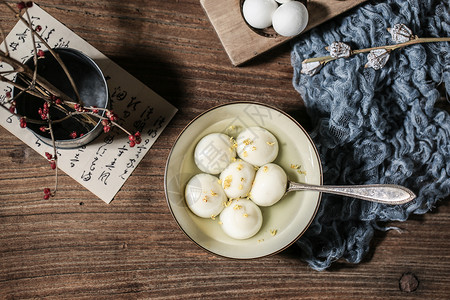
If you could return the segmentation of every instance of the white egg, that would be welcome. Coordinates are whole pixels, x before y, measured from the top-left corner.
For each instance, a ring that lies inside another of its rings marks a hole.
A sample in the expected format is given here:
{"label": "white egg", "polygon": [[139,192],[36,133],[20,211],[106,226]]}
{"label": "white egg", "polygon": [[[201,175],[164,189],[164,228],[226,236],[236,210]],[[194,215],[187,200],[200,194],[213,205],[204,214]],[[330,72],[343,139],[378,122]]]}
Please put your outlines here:
{"label": "white egg", "polygon": [[304,30],[307,25],[308,21],[308,12],[305,6],[301,2],[295,1],[289,1],[279,6],[272,16],[272,24],[275,31],[279,34],[283,36],[294,36],[300,34]]}
{"label": "white egg", "polygon": [[294,0],[277,0],[275,1],[281,4],[292,1]]}
{"label": "white egg", "polygon": [[236,140],[237,144],[237,153],[240,158],[247,162],[256,166],[260,166],[271,162],[275,160],[278,154],[278,148],[279,148],[277,140],[274,135],[267,130],[263,128],[259,127],[250,127],[243,130],[238,136]]}
{"label": "white egg", "polygon": [[230,198],[235,198],[246,197],[250,191],[256,172],[254,166],[242,160],[237,161],[232,163],[220,174],[220,179],[221,183],[226,195]]}
{"label": "white egg", "polygon": [[256,173],[254,181],[253,186],[250,193],[250,197],[253,202],[260,206],[270,206],[278,202],[282,198],[285,193],[287,185],[287,176],[284,170],[279,166],[275,164],[270,163],[260,167]]}
{"label": "white egg", "polygon": [[228,200],[218,178],[209,174],[201,173],[192,177],[186,185],[185,194],[186,203],[189,209],[196,215],[203,218],[210,218],[219,215],[224,207],[224,203]]}
{"label": "white egg", "polygon": [[246,199],[238,199],[232,201],[230,205],[224,208],[224,209],[220,215],[220,220],[223,231],[229,236],[236,239],[246,239],[255,235],[261,228],[263,220],[262,212],[258,206],[250,200]]}
{"label": "white egg", "polygon": [[194,153],[194,159],[197,166],[202,172],[213,174],[218,174],[224,170],[236,156],[236,151],[234,145],[234,141],[227,135],[220,133],[213,133],[207,135],[200,140],[196,146]]}
{"label": "white egg", "polygon": [[255,28],[259,29],[263,29],[272,26],[272,16],[275,11],[278,7],[278,5],[275,0],[245,0],[243,4],[242,11],[244,18],[249,25]]}

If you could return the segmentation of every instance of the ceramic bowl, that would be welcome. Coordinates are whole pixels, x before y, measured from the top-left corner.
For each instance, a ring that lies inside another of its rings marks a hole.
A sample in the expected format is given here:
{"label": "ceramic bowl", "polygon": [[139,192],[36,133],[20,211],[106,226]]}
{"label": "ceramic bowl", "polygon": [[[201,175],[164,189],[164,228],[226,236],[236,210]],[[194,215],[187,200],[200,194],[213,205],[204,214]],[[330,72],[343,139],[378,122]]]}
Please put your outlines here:
{"label": "ceramic bowl", "polygon": [[[84,106],[96,106],[100,108],[107,108],[109,104],[108,89],[106,81],[98,65],[89,57],[80,51],[69,48],[55,48],[54,51],[57,52],[69,71],[76,85],[81,98],[84,102]],[[64,121],[53,124],[53,132],[55,139],[55,146],[58,148],[77,148],[87,144],[93,140],[103,132],[103,127],[99,119],[95,119],[96,123],[88,125],[72,118],[69,118]],[[39,60],[38,69],[38,74],[40,75],[72,99],[76,99],[75,93],[65,73],[59,64],[49,51],[45,50],[45,57]],[[30,118],[40,120],[38,109],[43,106],[44,100],[28,94],[23,94],[16,99],[16,107],[19,114]],[[35,136],[48,145],[52,145],[53,143],[49,132],[41,132],[40,128],[43,124],[34,124],[30,122],[26,127],[33,132]],[[66,114],[55,108],[50,108],[50,114],[53,120],[63,118]],[[70,133],[74,131],[84,135],[74,139],[70,138]],[[29,67],[34,68],[34,61],[32,56],[26,63]],[[26,84],[19,78],[15,81],[22,85]],[[15,88],[13,91],[14,96],[21,91]]]}
{"label": "ceramic bowl", "polygon": [[[321,196],[319,192],[302,191],[288,193],[275,205],[268,207],[261,207],[263,218],[263,224],[259,232],[253,237],[242,240],[234,239],[228,236],[222,231],[218,216],[215,220],[197,217],[188,208],[185,201],[184,193],[187,182],[193,176],[201,172],[194,163],[194,149],[199,140],[207,134],[217,132],[224,133],[234,137],[244,128],[252,126],[260,126],[272,132],[279,142],[279,154],[274,162],[282,167],[286,172],[289,180],[321,185],[323,176],[320,160],[316,149],[310,137],[300,124],[287,114],[276,108],[263,104],[248,102],[235,102],[213,108],[199,115],[187,125],[178,137],[172,148],[167,161],[165,173],[165,190],[168,206],[174,218],[181,229],[192,241],[205,250],[220,256],[237,259],[252,259],[266,256],[280,252],[296,241],[306,230],[312,221],[319,207]],[[290,165],[299,165],[299,169],[294,168]]]}

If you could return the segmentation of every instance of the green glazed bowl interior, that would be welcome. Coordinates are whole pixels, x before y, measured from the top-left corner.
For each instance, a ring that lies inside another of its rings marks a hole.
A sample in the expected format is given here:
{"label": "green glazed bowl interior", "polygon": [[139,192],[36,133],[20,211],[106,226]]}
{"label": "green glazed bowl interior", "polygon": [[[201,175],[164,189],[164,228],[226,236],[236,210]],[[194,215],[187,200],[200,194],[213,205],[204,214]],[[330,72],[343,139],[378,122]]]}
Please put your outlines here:
{"label": "green glazed bowl interior", "polygon": [[[287,194],[277,203],[270,207],[261,207],[263,218],[263,225],[259,232],[249,239],[239,240],[228,237],[222,230],[218,217],[214,220],[197,217],[187,207],[184,196],[184,191],[189,178],[201,172],[194,163],[194,150],[196,145],[201,138],[210,133],[219,132],[227,134],[236,138],[239,132],[246,127],[255,126],[263,127],[273,133],[279,142],[279,153],[277,158],[274,162],[282,167],[286,172],[289,180],[318,185],[322,185],[322,168],[316,148],[306,131],[297,122],[284,112],[273,107],[262,104],[250,102],[235,102],[213,108],[198,116],[185,127],[174,144],[167,161],[165,173],[165,190],[168,206],[174,218],[184,233],[197,245],[210,252],[220,256],[237,259],[249,259],[263,257],[280,252],[296,241],[306,230],[312,221],[319,207],[321,196],[320,192],[305,191],[291,192]],[[292,168],[291,165],[299,165],[299,169]]]}

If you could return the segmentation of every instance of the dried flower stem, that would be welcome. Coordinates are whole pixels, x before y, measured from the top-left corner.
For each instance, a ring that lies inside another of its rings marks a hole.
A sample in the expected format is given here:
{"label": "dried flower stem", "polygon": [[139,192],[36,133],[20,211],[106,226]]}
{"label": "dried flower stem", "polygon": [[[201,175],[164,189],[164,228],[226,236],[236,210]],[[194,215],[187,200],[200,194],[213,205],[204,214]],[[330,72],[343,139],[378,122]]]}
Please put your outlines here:
{"label": "dried flower stem", "polygon": [[[383,49],[390,51],[405,47],[410,45],[422,43],[443,42],[450,42],[450,37],[427,38],[420,38],[416,37],[409,41],[402,43],[391,45],[368,48],[359,50],[352,50],[350,55],[354,55],[362,53],[366,53],[372,51],[372,50]],[[301,63],[320,62],[324,64],[337,59],[330,56],[321,56],[323,57],[318,57],[306,59]]]}
{"label": "dried flower stem", "polygon": [[[25,87],[1,75],[0,76],[0,81],[3,81],[21,90],[22,92],[26,92],[33,96],[41,98],[42,96],[41,94],[36,92],[32,90],[31,91],[29,87]],[[21,95],[21,93],[20,93],[10,100],[8,101],[11,102]]]}
{"label": "dried flower stem", "polygon": [[[69,112],[70,116],[87,114],[88,115],[92,115],[100,119],[101,120],[109,120],[109,118],[105,117],[93,112],[79,112],[75,111],[73,112]],[[118,128],[128,135],[132,135],[130,132],[118,123],[110,120],[111,124]],[[101,109],[97,108],[95,109],[107,111],[107,109]]]}
{"label": "dried flower stem", "polygon": [[[34,40],[35,35],[39,40],[45,46],[60,65],[65,73],[75,93],[78,102],[83,106],[83,101],[82,101],[75,83],[67,68],[64,63],[59,56],[42,37],[42,36],[37,33],[32,27],[30,22],[29,22],[22,16],[10,5],[6,1],[2,0],[1,2],[7,6],[15,15],[15,17],[22,21],[30,30],[32,34],[34,51],[34,55],[36,56],[36,50]],[[53,86],[47,82],[41,85],[47,88],[47,86]],[[51,93],[54,94],[62,94],[59,90],[58,93]],[[37,65],[35,60],[35,66]],[[28,15],[28,11],[26,10],[26,11]]]}
{"label": "dried flower stem", "polygon": [[[0,62],[4,62],[11,66],[15,70],[13,71],[25,75],[31,79],[34,77],[34,71],[28,66],[21,63],[12,57],[8,56],[4,52],[0,50]],[[60,95],[61,99],[66,101],[67,100],[73,100],[55,87],[49,82],[44,78],[38,74],[36,74],[35,82],[46,89],[50,93],[54,95]]]}
{"label": "dried flower stem", "polygon": [[[34,34],[31,34],[32,43],[33,47],[33,58],[35,67],[33,71],[33,76],[31,86],[31,88],[35,86],[37,74],[38,66],[37,61],[38,59],[36,46],[35,42],[35,38]],[[25,13],[27,17],[28,21],[28,27],[31,33],[33,30],[31,23],[31,19],[28,10],[25,10]]]}
{"label": "dried flower stem", "polygon": [[53,157],[55,164],[55,186],[51,194],[53,197],[56,193],[58,185],[58,163],[57,150],[52,125],[53,122],[50,120],[49,119],[48,124],[52,142],[53,153]]}
{"label": "dried flower stem", "polygon": [[[33,47],[33,58],[34,66],[31,67],[10,56],[4,32],[0,27],[0,34],[5,42],[5,51],[0,50],[0,63],[7,63],[13,70],[0,70],[0,80],[15,88],[13,96],[10,90],[5,93],[5,100],[0,103],[1,107],[19,118],[21,128],[27,128],[27,122],[39,125],[42,132],[49,132],[53,149],[53,155],[46,151],[45,155],[51,166],[55,171],[55,186],[53,191],[48,188],[44,188],[44,199],[55,196],[58,185],[58,160],[55,134],[54,129],[55,125],[69,119],[79,122],[84,128],[80,129],[81,133],[74,131],[68,135],[74,139],[91,130],[93,126],[102,124],[104,133],[109,132],[113,126],[128,134],[129,146],[133,147],[142,141],[141,135],[139,131],[133,134],[118,123],[119,118],[112,110],[105,108],[85,107],[72,76],[57,52],[53,50],[38,32],[42,29],[40,25],[33,28],[28,8],[33,6],[32,2],[18,2],[18,12],[4,0],[0,0],[0,4],[3,4],[14,13],[15,17],[25,24],[31,33],[31,40]],[[63,70],[75,94],[75,100],[68,96],[44,78],[38,74],[38,60],[46,55],[40,49],[39,52],[36,45],[37,39],[47,49]],[[40,107],[36,110],[42,119],[32,119],[17,112],[16,102],[25,92],[38,99],[39,103],[35,103]],[[59,119],[52,120],[53,108],[63,114]],[[5,77],[17,73],[17,82]]]}
{"label": "dried flower stem", "polygon": [[0,71],[0,75],[9,75],[14,73],[17,71],[11,70],[7,71]]}

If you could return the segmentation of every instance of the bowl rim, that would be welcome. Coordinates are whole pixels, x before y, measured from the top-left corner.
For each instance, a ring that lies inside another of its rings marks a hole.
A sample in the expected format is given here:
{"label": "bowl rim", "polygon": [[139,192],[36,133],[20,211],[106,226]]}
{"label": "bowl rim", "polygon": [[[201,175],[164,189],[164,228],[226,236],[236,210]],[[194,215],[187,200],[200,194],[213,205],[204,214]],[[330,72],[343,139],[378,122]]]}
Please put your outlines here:
{"label": "bowl rim", "polygon": [[164,188],[166,203],[172,216],[180,230],[196,245],[201,249],[216,256],[236,260],[250,260],[268,257],[275,255],[285,250],[294,244],[306,231],[310,226],[316,216],[320,206],[322,198],[322,193],[319,191],[316,208],[307,225],[291,242],[277,250],[267,254],[254,257],[243,258],[226,256],[215,252],[202,246],[189,235],[180,224],[171,206],[169,199],[169,192],[167,188],[167,174],[169,165],[174,149],[180,138],[187,129],[197,120],[208,113],[214,110],[227,106],[241,104],[260,105],[274,110],[282,114],[289,119],[302,130],[305,135],[310,142],[318,161],[320,185],[323,185],[323,169],[319,153],[311,137],[310,136],[300,123],[287,113],[280,109],[271,105],[264,103],[252,101],[246,101],[243,100],[239,101],[235,101],[217,105],[210,108],[199,114],[190,121],[188,123],[181,131],[172,145],[166,161],[164,175]]}

